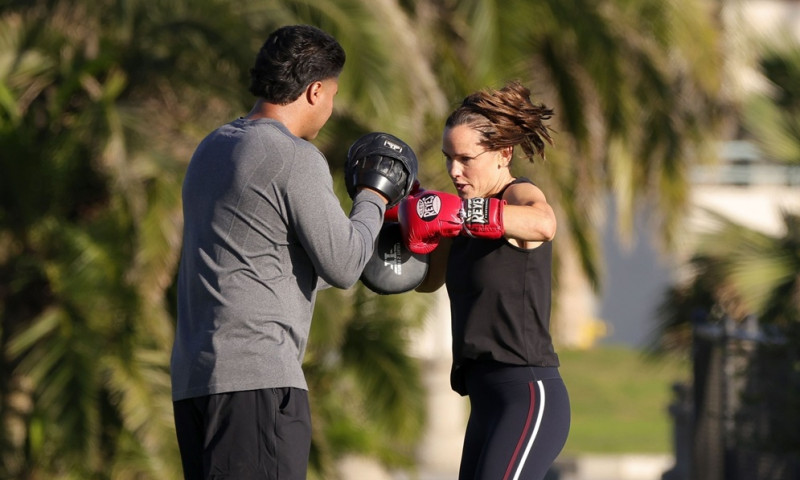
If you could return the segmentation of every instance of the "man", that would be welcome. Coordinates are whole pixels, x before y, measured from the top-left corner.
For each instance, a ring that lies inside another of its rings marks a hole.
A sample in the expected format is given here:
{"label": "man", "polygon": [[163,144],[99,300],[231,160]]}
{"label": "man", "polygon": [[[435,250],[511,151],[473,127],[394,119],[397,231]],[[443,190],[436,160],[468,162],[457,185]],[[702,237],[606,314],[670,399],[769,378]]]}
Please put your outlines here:
{"label": "man", "polygon": [[[327,285],[346,289],[355,283],[371,255],[388,201],[399,200],[355,177],[352,213],[345,215],[332,188],[332,180],[326,158],[311,143],[331,115],[346,54],[334,38],[317,28],[300,25],[280,28],[269,36],[255,59],[250,90],[258,99],[249,114],[218,128],[201,142],[190,161],[183,186],[184,232],[178,287],[178,322],[171,364],[175,423],[186,479],[305,479],[311,438],[307,385],[301,368],[317,290]],[[407,174],[401,181],[413,181]]]}

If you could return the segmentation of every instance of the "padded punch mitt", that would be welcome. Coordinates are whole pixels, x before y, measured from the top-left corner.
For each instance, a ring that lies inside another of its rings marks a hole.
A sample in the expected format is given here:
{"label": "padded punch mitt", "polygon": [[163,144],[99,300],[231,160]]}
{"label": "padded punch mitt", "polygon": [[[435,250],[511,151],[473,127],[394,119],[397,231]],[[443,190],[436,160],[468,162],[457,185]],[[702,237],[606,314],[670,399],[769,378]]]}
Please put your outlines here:
{"label": "padded punch mitt", "polygon": [[353,143],[349,149],[345,166],[345,182],[349,196],[354,197],[359,186],[371,188],[378,191],[386,197],[388,203],[386,208],[391,208],[403,198],[409,194],[416,179],[418,170],[417,157],[411,148],[404,142],[391,134],[380,132],[371,132],[361,137]]}
{"label": "padded punch mitt", "polygon": [[409,291],[420,285],[427,274],[429,263],[429,254],[420,254],[412,253],[405,245],[402,239],[400,225],[394,222],[388,222],[383,225],[376,242],[376,247],[361,276],[361,282],[371,290],[379,294],[395,294]]}

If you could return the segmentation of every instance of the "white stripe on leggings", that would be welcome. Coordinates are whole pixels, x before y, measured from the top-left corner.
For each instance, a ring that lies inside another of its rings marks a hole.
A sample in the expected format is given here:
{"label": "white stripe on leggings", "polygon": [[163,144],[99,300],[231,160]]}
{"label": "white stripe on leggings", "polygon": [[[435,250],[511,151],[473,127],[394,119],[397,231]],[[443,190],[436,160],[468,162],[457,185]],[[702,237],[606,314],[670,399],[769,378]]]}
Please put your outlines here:
{"label": "white stripe on leggings", "polygon": [[542,380],[536,382],[539,389],[539,404],[538,413],[534,429],[526,446],[525,450],[516,470],[513,480],[518,480],[526,461],[528,455],[537,436],[544,412],[545,406],[545,395]]}

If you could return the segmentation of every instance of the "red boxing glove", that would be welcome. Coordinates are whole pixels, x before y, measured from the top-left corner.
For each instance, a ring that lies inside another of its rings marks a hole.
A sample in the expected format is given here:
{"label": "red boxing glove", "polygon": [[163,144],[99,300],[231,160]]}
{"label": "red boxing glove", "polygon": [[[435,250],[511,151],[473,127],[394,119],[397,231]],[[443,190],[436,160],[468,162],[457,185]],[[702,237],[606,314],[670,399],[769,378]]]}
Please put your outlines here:
{"label": "red boxing glove", "polygon": [[384,223],[391,222],[398,222],[399,220],[398,214],[399,206],[403,201],[401,199],[401,202],[394,206],[386,210],[384,216]]}
{"label": "red boxing glove", "polygon": [[402,201],[399,206],[399,218],[403,240],[411,252],[419,254],[427,254],[434,250],[438,245],[442,237],[452,237],[457,236],[461,233],[463,225],[462,210],[462,200],[457,196],[441,192],[431,191],[424,191],[415,195],[410,196]]}
{"label": "red boxing glove", "polygon": [[423,254],[433,251],[438,245],[441,237],[454,237],[462,234],[475,238],[497,239],[504,235],[503,220],[503,208],[505,201],[494,198],[475,198],[462,200],[458,196],[442,192],[430,191],[423,191],[415,195],[410,196],[399,204],[399,217],[403,239],[411,252]]}
{"label": "red boxing glove", "polygon": [[494,198],[485,198],[478,197],[463,200],[464,235],[476,238],[497,239],[503,237],[504,233],[503,218],[503,208],[507,201]]}

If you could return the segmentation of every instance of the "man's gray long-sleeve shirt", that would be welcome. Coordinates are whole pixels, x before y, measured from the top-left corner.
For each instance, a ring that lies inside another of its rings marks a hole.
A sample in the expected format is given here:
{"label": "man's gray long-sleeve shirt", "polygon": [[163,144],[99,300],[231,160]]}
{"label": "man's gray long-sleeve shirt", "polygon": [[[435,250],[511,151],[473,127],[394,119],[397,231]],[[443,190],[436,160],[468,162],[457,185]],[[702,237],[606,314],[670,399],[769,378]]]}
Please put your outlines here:
{"label": "man's gray long-sleeve shirt", "polygon": [[217,129],[200,143],[189,165],[183,185],[184,236],[178,283],[178,321],[171,363],[173,401],[222,392],[282,387],[308,388],[301,367],[308,336],[317,289],[325,284],[346,289],[356,282],[373,251],[386,206],[375,193],[361,192],[355,197],[349,219],[335,196],[329,166],[320,151],[310,143],[294,136],[278,121],[266,119],[253,120],[239,119]]}

